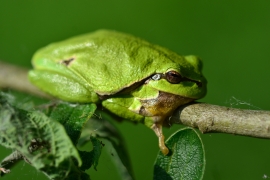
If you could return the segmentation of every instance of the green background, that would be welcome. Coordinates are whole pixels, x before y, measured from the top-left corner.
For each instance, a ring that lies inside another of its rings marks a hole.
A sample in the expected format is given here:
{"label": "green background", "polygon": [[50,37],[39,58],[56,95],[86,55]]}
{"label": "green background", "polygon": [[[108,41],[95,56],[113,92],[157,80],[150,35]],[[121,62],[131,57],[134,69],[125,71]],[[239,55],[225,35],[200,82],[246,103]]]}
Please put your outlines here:
{"label": "green background", "polygon": [[[149,41],[166,47],[182,55],[194,54],[200,56],[204,63],[204,74],[208,80],[208,95],[199,101],[230,107],[263,110],[269,110],[270,69],[270,0],[237,0],[217,1],[209,0],[205,1],[169,0],[165,1],[151,0],[120,0],[116,1],[110,0],[83,0],[79,1],[69,0],[46,1],[42,0],[36,1],[16,1],[0,0],[0,59],[22,66],[30,68],[31,55],[39,48],[49,43],[67,38],[71,36],[93,31],[102,28],[112,29],[133,34]],[[270,158],[269,154],[270,146],[269,140],[214,133],[201,135],[205,146],[207,164],[204,179],[209,180],[234,180],[243,179],[247,180],[262,179],[264,174],[270,176]],[[154,161],[158,151],[157,139],[154,133],[142,125],[134,125],[127,121],[117,125],[125,138],[135,174],[137,180],[147,180],[152,179]],[[115,167],[110,161],[111,156],[103,154],[97,171],[90,170],[92,179],[120,179],[115,172]],[[24,163],[20,163],[10,174],[2,179],[45,179],[43,175]],[[175,125],[164,131],[167,137],[182,126]],[[4,158],[11,150],[0,148],[0,159]],[[27,94],[22,100],[29,100]]]}

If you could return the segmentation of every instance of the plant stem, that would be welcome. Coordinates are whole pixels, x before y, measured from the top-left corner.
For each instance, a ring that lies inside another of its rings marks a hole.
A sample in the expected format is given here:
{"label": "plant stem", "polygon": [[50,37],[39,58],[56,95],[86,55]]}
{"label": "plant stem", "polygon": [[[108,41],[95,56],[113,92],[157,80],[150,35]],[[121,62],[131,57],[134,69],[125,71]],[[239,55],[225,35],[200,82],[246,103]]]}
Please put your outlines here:
{"label": "plant stem", "polygon": [[270,138],[270,111],[254,110],[248,110],[232,108],[203,103],[194,103],[188,105],[179,107],[175,112],[171,118],[174,123],[180,123],[191,127],[198,128],[202,133],[213,132],[218,132],[249,136],[263,138]]}

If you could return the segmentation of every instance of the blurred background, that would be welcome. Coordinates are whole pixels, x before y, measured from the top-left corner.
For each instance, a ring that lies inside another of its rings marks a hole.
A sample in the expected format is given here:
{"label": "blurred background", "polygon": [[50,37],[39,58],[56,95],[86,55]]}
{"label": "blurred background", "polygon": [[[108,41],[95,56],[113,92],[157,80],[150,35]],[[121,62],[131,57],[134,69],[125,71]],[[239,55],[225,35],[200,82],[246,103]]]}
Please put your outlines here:
{"label": "blurred background", "polygon": [[[28,68],[31,68],[31,56],[37,49],[52,42],[62,40],[72,36],[89,32],[102,28],[111,29],[129,33],[168,48],[182,55],[194,54],[200,56],[204,63],[204,74],[208,80],[208,91],[207,96],[199,101],[228,107],[261,110],[270,110],[269,84],[270,70],[270,1],[265,0],[251,1],[253,0],[199,1],[170,0],[166,1],[148,0],[127,1],[123,0],[114,1],[108,0],[99,1],[95,0],[85,0],[77,1],[69,0],[47,1],[43,0],[35,1],[31,0],[15,1],[1,0],[0,5],[0,60]],[[270,146],[270,140],[215,133],[201,135],[205,147],[207,164],[204,179],[209,180],[235,180],[242,179],[249,180],[270,178],[270,158],[269,154]],[[153,166],[158,150],[157,139],[154,133],[142,125],[135,125],[128,122],[124,122],[117,125],[126,141],[135,174],[136,180],[150,180],[153,176]],[[97,171],[90,170],[91,179],[120,179],[115,172],[115,166],[111,163],[110,156],[103,152]],[[19,163],[13,171],[2,179],[46,179],[44,175],[40,173],[25,163]],[[164,130],[167,137],[183,126],[176,125]],[[4,158],[11,150],[0,147],[0,159]],[[18,94],[23,101],[29,100],[29,95]]]}

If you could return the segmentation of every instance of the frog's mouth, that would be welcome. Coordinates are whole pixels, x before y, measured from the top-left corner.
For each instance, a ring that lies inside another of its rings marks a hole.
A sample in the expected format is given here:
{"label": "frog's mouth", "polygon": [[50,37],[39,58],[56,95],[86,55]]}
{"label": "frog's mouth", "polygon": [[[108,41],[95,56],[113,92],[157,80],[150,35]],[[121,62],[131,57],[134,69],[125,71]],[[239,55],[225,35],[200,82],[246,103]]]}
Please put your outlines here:
{"label": "frog's mouth", "polygon": [[[169,80],[167,72],[166,74],[161,73],[157,73],[155,74],[150,76],[139,81],[134,83],[131,85],[124,88],[117,93],[122,93],[129,92],[144,84],[146,84],[151,80],[158,81],[156,80],[164,79],[168,81],[169,83],[174,84],[178,84],[182,82],[191,82],[196,83],[198,87],[202,87],[202,82],[201,82],[187,78],[187,77],[180,76],[180,78],[178,82],[177,83],[173,83],[173,82]],[[176,76],[176,74],[172,74],[171,72],[170,76]],[[179,78],[179,75],[177,75],[178,77],[176,78]]]}
{"label": "frog's mouth", "polygon": [[[168,76],[165,74],[161,73],[157,73],[153,75],[151,75],[139,81],[135,82],[132,84],[128,85],[121,89],[117,92],[110,94],[99,93],[97,92],[98,95],[100,100],[103,100],[108,98],[115,94],[127,94],[139,87],[143,85],[143,84],[147,84],[148,82],[152,80],[156,81],[161,79],[165,79],[166,80],[172,84],[178,84],[176,83],[172,83],[168,80]],[[181,76],[181,79],[179,83],[184,82],[191,82],[196,83],[198,87],[202,87],[203,83],[198,81],[194,80],[184,77]],[[181,97],[184,98],[186,97]],[[163,93],[165,93],[164,91]],[[167,94],[169,94],[168,92]],[[177,96],[176,94],[175,96]]]}

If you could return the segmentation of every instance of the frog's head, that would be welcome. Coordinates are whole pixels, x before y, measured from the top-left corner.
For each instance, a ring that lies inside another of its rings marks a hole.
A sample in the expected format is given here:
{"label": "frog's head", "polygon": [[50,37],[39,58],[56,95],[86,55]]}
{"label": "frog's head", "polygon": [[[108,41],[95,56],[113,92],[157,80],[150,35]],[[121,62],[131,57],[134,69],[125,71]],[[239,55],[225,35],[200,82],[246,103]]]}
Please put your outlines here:
{"label": "frog's head", "polygon": [[189,56],[183,56],[176,59],[172,63],[168,63],[165,68],[163,65],[163,72],[158,72],[151,77],[148,82],[148,85],[157,90],[168,93],[181,96],[181,97],[193,99],[200,99],[206,95],[206,88],[207,82],[202,73],[202,63],[200,59],[195,56],[191,55]]}
{"label": "frog's head", "polygon": [[[136,90],[136,93],[133,92],[133,94],[136,98],[140,99],[140,105],[136,107],[136,112],[146,117],[152,117],[152,119],[155,119],[154,122],[158,122],[163,125],[164,120],[171,115],[176,108],[180,106],[188,103],[192,101],[203,97],[206,93],[206,80],[202,74],[202,62],[198,57],[194,56],[174,56],[173,58],[169,57],[170,61],[162,60],[160,61],[165,62],[156,69],[155,73],[150,76],[141,87]],[[151,126],[151,123],[148,125]]]}

